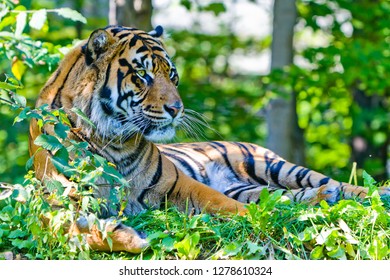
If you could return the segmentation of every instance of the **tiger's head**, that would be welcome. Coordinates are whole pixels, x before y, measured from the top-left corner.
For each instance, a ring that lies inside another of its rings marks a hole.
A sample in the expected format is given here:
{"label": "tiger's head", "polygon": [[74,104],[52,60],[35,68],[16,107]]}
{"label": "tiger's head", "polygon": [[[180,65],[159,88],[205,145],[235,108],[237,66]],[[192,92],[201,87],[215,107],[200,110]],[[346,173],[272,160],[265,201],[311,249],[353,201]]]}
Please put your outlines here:
{"label": "tiger's head", "polygon": [[[73,71],[71,82],[79,85],[70,91],[74,91],[70,106],[79,107],[96,126],[95,133],[104,138],[122,137],[124,140],[141,133],[147,140],[154,142],[171,139],[175,134],[175,130],[182,120],[184,115],[183,104],[177,90],[179,80],[177,71],[166,51],[161,40],[163,28],[159,26],[154,30],[148,33],[137,29],[118,26],[110,26],[103,29],[95,30],[81,46],[78,60],[74,64],[80,64],[80,69]],[[63,101],[59,106],[66,107],[66,101],[63,97]],[[83,126],[82,121],[79,117],[77,126]]]}

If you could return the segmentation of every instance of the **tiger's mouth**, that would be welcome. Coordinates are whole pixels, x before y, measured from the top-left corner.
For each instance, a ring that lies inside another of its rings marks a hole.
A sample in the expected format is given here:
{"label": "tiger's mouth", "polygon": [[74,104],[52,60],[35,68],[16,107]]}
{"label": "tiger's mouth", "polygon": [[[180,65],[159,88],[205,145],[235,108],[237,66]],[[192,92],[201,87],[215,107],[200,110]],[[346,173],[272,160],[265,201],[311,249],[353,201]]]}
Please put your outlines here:
{"label": "tiger's mouth", "polygon": [[176,130],[175,126],[171,123],[163,126],[154,124],[151,124],[145,128],[142,132],[143,136],[149,141],[154,142],[162,142],[171,140],[175,135],[176,134]]}
{"label": "tiger's mouth", "polygon": [[148,141],[155,142],[165,142],[170,140],[174,137],[176,133],[176,128],[182,123],[183,115],[177,118],[171,119],[160,119],[156,120],[147,116],[146,116],[141,113],[131,117],[132,118],[121,116],[116,119],[115,125],[111,126],[105,126],[111,130],[110,134],[118,136],[123,140],[129,139],[136,136],[140,134],[145,137]]}
{"label": "tiger's mouth", "polygon": [[182,118],[181,113],[178,117],[171,119],[166,118],[166,119],[155,120],[146,116],[143,116],[143,120],[139,128],[141,133],[148,141],[155,142],[165,142],[170,140],[174,137],[176,133],[176,128],[181,124]]}

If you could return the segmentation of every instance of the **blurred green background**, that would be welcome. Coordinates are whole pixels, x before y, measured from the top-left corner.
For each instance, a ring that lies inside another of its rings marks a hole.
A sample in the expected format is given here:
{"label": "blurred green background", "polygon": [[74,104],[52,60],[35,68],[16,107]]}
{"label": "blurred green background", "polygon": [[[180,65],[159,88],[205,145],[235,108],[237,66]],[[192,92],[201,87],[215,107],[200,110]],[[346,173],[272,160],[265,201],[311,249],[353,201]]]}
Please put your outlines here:
{"label": "blurred green background", "polygon": [[[271,44],[288,23],[283,22],[283,10],[274,5],[273,1],[257,0],[205,1],[174,0],[154,1],[146,0],[122,1],[134,9],[128,11],[120,7],[114,7],[121,1],[105,0],[92,1],[74,0],[52,1],[33,0],[19,1],[2,0],[0,17],[0,82],[6,82],[13,78],[19,79],[24,87],[16,92],[26,97],[28,106],[33,106],[40,89],[53,71],[66,50],[75,40],[87,38],[91,31],[115,21],[126,25],[130,24],[143,29],[160,24],[164,26],[168,35],[166,41],[167,48],[179,70],[180,80],[179,90],[186,107],[203,114],[213,129],[200,128],[199,139],[191,139],[181,131],[174,141],[215,140],[227,140],[252,142],[262,145],[277,141],[279,146],[286,145],[300,151],[304,156],[300,163],[341,180],[348,180],[353,162],[357,162],[359,173],[364,169],[379,181],[389,179],[390,159],[390,2],[386,0],[359,0],[275,1],[281,3],[292,2],[293,10],[292,40],[290,45],[282,46],[292,54],[291,61],[282,67],[272,67],[270,52],[277,56],[278,46]],[[0,182],[21,183],[26,172],[25,164],[28,159],[28,123],[22,122],[13,124],[16,113],[6,104],[0,102]],[[267,128],[273,122],[269,118],[269,105],[276,99],[284,99],[293,105],[293,117],[282,120],[297,137],[276,139]],[[47,18],[39,29],[31,23],[25,25],[22,31],[18,30],[19,12],[27,9],[27,22],[31,21],[33,11],[47,9]],[[86,24],[58,15],[53,9],[68,7],[81,13],[87,20]],[[23,45],[24,39],[10,37],[8,33],[21,32],[30,38],[34,47]],[[0,88],[0,94],[5,98],[6,91]],[[288,155],[282,155],[288,159],[295,160]]]}

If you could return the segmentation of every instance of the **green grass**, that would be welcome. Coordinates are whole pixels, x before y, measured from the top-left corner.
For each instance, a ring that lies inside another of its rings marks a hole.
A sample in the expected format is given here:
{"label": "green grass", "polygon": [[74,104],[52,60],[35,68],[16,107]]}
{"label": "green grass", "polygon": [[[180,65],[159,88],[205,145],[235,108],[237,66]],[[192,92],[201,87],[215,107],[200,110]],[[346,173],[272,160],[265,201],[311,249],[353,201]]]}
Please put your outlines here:
{"label": "green grass", "polygon": [[[363,201],[343,200],[333,205],[322,202],[316,206],[292,203],[281,196],[279,192],[272,193],[262,192],[259,205],[252,204],[248,206],[249,212],[246,216],[224,216],[204,214],[196,215],[189,215],[178,211],[172,207],[156,210],[150,210],[133,217],[127,217],[123,222],[146,234],[151,245],[139,255],[124,253],[105,253],[88,250],[81,236],[70,239],[61,227],[67,219],[71,209],[52,209],[42,200],[40,191],[28,186],[22,189],[15,190],[12,196],[0,202],[0,251],[11,251],[28,259],[155,259],[159,260],[170,259],[215,259],[390,259],[390,218],[389,214],[390,199],[380,198],[374,186],[370,185],[371,195]],[[41,226],[39,215],[44,212],[49,213],[55,221],[50,228]]]}

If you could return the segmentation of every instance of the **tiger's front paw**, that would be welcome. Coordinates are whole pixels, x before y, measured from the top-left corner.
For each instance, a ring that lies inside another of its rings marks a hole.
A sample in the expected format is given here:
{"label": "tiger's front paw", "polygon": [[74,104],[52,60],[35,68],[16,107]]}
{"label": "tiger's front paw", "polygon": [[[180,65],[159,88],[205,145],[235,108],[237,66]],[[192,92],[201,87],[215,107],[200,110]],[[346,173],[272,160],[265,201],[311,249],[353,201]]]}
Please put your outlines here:
{"label": "tiger's front paw", "polygon": [[136,254],[141,253],[142,250],[149,246],[148,241],[141,236],[137,231],[132,228],[127,226],[120,223],[115,228],[112,233],[113,246],[112,251],[125,251]]}

